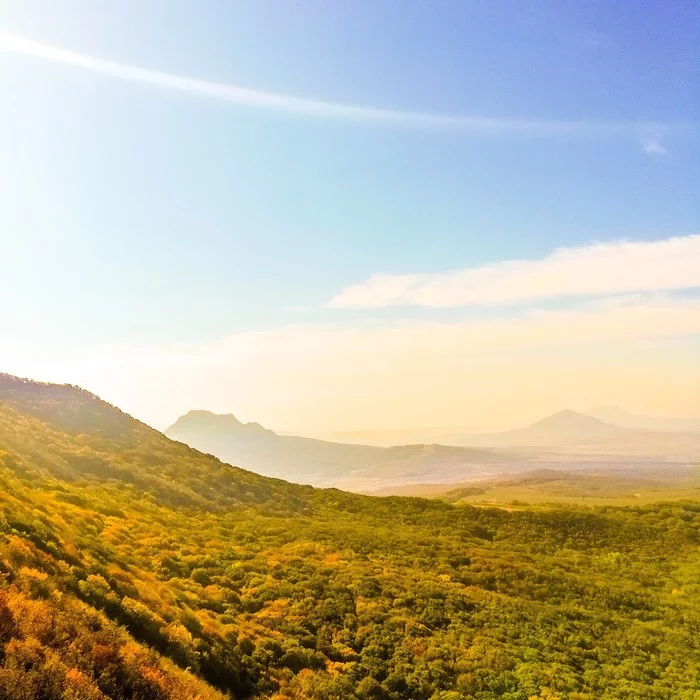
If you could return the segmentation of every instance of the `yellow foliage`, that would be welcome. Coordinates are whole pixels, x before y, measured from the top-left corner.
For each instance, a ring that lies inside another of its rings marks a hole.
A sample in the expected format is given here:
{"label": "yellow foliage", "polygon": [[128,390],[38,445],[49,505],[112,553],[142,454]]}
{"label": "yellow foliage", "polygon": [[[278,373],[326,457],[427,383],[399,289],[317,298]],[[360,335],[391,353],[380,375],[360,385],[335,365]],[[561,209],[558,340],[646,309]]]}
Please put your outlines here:
{"label": "yellow foliage", "polygon": [[11,534],[8,538],[8,546],[7,557],[14,565],[18,566],[34,564],[36,561],[36,548],[26,540]]}
{"label": "yellow foliage", "polygon": [[62,700],[104,700],[108,697],[103,694],[85,674],[75,668],[71,668],[66,671],[65,678],[65,685],[63,693]]}

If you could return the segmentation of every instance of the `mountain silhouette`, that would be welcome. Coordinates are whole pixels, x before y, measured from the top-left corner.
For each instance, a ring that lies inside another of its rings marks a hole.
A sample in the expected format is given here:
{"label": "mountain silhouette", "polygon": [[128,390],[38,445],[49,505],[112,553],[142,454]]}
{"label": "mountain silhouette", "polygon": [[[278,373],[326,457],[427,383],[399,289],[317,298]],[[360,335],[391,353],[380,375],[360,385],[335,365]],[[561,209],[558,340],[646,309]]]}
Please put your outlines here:
{"label": "mountain silhouette", "polygon": [[686,461],[696,460],[700,454],[700,434],[642,430],[614,425],[589,415],[571,410],[562,410],[523,428],[502,432],[471,437],[468,444],[478,447],[523,450],[530,453],[545,453],[549,451],[589,454],[675,459]]}
{"label": "mountain silhouette", "polygon": [[243,423],[232,415],[222,415],[199,410],[191,411],[177,420],[165,433],[168,437],[185,443],[199,450],[213,454],[223,460],[266,475],[314,485],[367,488],[376,483],[398,480],[417,480],[427,478],[458,478],[460,474],[469,477],[482,475],[485,465],[513,463],[515,457],[474,448],[439,445],[410,445],[390,447],[338,443],[304,437],[280,435],[255,423]]}
{"label": "mountain silhouette", "polygon": [[477,439],[479,444],[537,446],[563,445],[604,441],[622,437],[629,437],[627,429],[609,424],[591,416],[567,409],[548,416],[526,427],[494,434],[481,436]]}

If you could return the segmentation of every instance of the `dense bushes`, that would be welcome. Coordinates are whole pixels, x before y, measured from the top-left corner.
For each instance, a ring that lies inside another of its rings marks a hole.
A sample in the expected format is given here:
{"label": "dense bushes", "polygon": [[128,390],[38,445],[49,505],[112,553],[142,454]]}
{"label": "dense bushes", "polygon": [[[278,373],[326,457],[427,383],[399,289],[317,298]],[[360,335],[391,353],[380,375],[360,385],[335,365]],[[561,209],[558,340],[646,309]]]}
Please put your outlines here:
{"label": "dense bushes", "polygon": [[[378,499],[294,486],[233,469],[143,428],[125,448],[122,431],[116,440],[67,433],[0,406],[0,698],[200,698],[235,697],[453,700],[465,698],[518,700],[620,698],[694,700],[698,682],[698,541],[700,505],[696,503],[661,504],[636,508],[521,510],[461,507],[418,499]],[[113,476],[128,470],[130,484]],[[42,398],[42,416],[51,408]]]}

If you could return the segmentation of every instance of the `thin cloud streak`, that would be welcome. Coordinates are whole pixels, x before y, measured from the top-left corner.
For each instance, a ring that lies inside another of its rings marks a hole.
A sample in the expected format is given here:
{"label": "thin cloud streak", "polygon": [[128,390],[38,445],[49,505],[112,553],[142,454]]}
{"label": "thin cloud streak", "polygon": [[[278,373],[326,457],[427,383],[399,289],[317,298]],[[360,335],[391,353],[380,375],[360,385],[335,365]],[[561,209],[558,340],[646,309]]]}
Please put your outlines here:
{"label": "thin cloud streak", "polygon": [[536,300],[572,297],[591,297],[639,292],[651,292],[700,288],[700,234],[651,242],[628,242],[598,243],[578,248],[562,248],[539,260],[509,260],[481,266],[435,274],[378,274],[361,283],[344,288],[329,304],[337,308],[378,308],[400,305],[420,306],[437,308],[518,303]]}
{"label": "thin cloud streak", "polygon": [[608,122],[537,120],[444,115],[360,106],[291,96],[152,70],[122,62],[107,60],[0,32],[0,49],[6,51],[73,67],[118,79],[197,96],[217,99],[247,107],[320,118],[364,122],[412,128],[453,130],[484,135],[520,134],[534,136],[575,136],[584,137],[627,134],[664,126],[651,122]]}

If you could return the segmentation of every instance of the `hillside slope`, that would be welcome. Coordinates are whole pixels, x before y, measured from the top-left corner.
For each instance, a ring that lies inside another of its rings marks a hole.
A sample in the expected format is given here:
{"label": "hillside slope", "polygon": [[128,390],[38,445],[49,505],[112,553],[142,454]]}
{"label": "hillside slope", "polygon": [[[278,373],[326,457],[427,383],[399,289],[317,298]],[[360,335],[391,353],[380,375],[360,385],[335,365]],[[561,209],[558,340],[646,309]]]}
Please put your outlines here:
{"label": "hillside slope", "polygon": [[53,387],[37,410],[36,397],[0,403],[0,699],[130,699],[254,697],[285,699],[375,698],[428,700],[562,698],[692,699],[698,684],[698,542],[700,503],[661,504],[639,508],[573,509],[509,512],[417,499],[375,498],[293,485],[235,469],[133,422],[109,429],[113,408],[81,395],[96,411],[66,430],[65,415],[73,415],[74,389]]}

